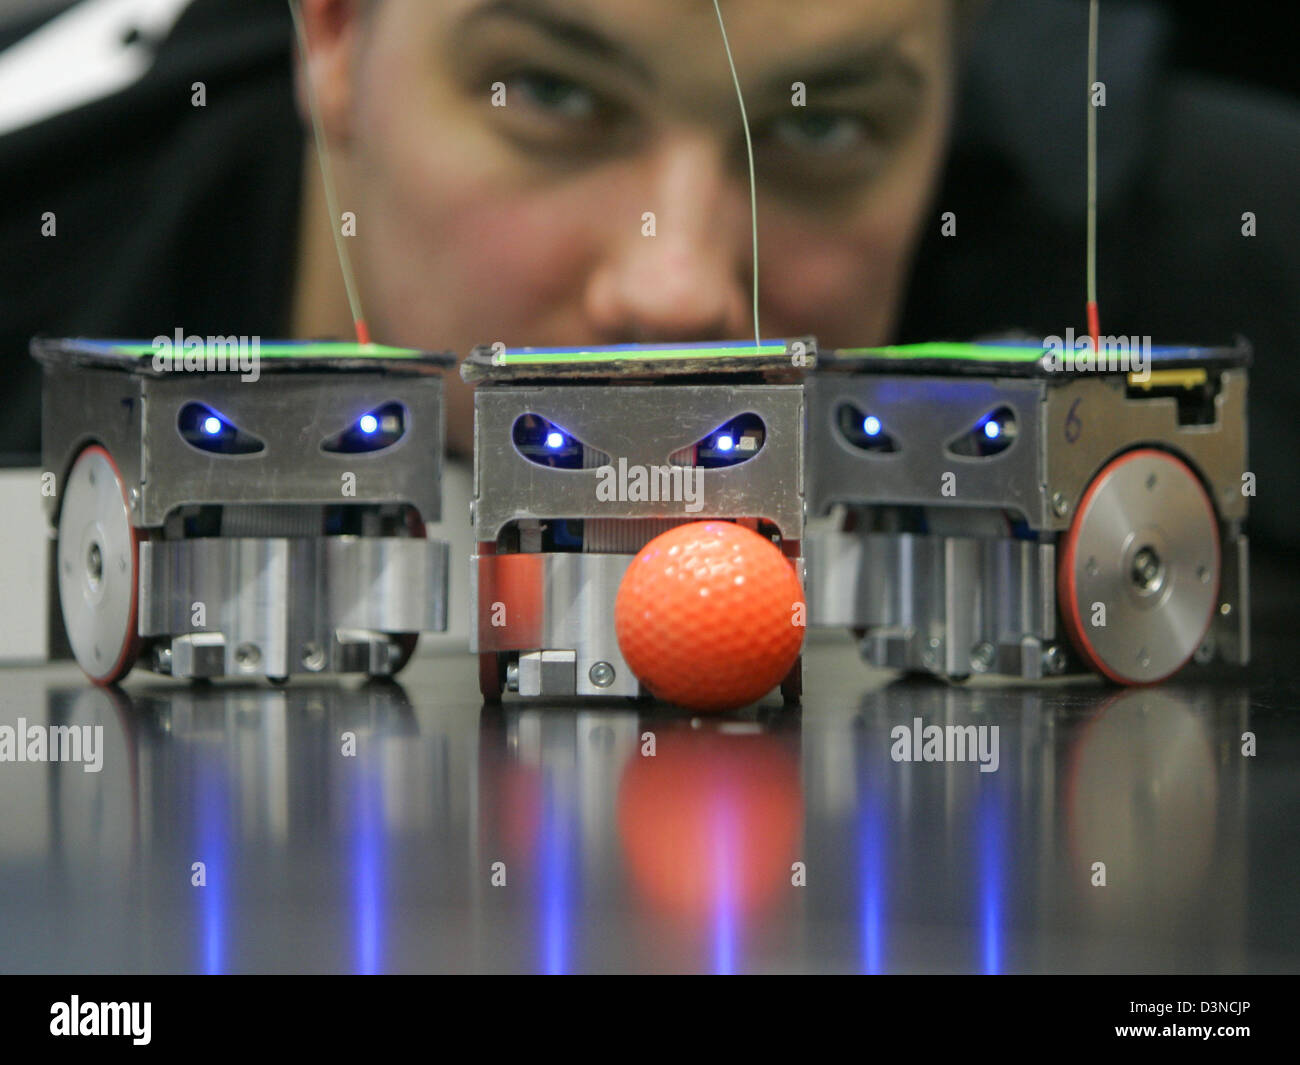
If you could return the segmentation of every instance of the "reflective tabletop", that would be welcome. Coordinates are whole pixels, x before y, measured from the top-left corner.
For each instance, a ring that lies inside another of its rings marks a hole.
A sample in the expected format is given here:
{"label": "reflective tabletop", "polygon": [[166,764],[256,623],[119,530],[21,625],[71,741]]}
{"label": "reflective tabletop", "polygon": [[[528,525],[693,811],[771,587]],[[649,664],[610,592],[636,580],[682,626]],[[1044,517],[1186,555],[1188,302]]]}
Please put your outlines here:
{"label": "reflective tabletop", "polygon": [[6,761],[0,764],[0,972],[814,971],[1169,972],[1293,971],[1299,966],[1300,730],[1289,590],[1257,613],[1256,661],[1245,671],[1190,670],[1163,687],[1118,689],[1086,677],[1035,685],[982,678],[957,686],[868,669],[846,635],[815,635],[806,650],[803,708],[765,705],[725,717],[697,718],[654,703],[484,706],[478,695],[476,663],[468,654],[419,654],[397,683],[313,682],[285,686],[183,685],[137,671],[121,691],[91,688],[71,665],[0,671],[0,728],[91,726],[81,761]]}

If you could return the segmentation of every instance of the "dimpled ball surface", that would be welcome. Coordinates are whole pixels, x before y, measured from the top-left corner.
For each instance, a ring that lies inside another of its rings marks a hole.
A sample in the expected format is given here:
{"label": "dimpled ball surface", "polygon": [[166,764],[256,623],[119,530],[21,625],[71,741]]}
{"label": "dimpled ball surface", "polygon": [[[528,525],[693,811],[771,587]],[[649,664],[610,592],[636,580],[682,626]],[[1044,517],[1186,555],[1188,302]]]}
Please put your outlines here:
{"label": "dimpled ball surface", "polygon": [[649,541],[625,572],[616,600],[615,623],[619,646],[632,671],[656,697],[696,711],[731,710],[755,702],[783,680],[799,656],[804,634],[804,594],[791,564],[772,542],[743,526],[720,520],[681,525]]}

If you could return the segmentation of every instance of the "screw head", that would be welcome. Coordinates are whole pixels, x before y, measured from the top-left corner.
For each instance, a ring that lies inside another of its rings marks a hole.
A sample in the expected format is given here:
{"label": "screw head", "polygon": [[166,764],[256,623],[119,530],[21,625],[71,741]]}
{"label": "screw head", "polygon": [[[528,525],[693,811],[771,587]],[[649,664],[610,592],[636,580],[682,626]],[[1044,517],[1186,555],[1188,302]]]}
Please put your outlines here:
{"label": "screw head", "polygon": [[598,661],[591,666],[589,673],[589,679],[593,685],[604,688],[610,686],[615,678],[615,671],[613,666],[605,661]]}
{"label": "screw head", "polygon": [[302,665],[311,672],[319,672],[324,669],[326,662],[326,656],[324,648],[315,642],[304,643],[302,654]]}
{"label": "screw head", "polygon": [[244,643],[235,648],[234,659],[238,667],[245,670],[254,670],[261,660],[261,652],[257,645],[250,643]]}
{"label": "screw head", "polygon": [[1156,550],[1148,544],[1139,549],[1134,557],[1130,577],[1141,592],[1148,593],[1158,590],[1164,583],[1164,564]]}
{"label": "screw head", "polygon": [[971,668],[973,672],[980,673],[987,672],[993,664],[996,652],[992,644],[988,642],[981,642],[974,647],[971,652]]}
{"label": "screw head", "polygon": [[1051,503],[1053,511],[1058,517],[1062,517],[1069,511],[1069,501],[1063,493],[1058,491],[1053,494],[1051,499]]}
{"label": "screw head", "polygon": [[922,653],[922,662],[925,668],[932,671],[938,668],[942,646],[941,641],[937,638],[932,637],[928,641],[926,649]]}
{"label": "screw head", "polygon": [[86,562],[86,570],[89,583],[92,589],[98,587],[103,575],[103,557],[101,548],[98,542],[92,542],[88,550]]}
{"label": "screw head", "polygon": [[170,646],[165,643],[154,646],[152,658],[154,671],[163,674],[170,674],[172,669],[173,654]]}
{"label": "screw head", "polygon": [[1045,647],[1042,652],[1042,662],[1044,673],[1051,675],[1059,675],[1064,672],[1067,662],[1065,651],[1058,645],[1052,644]]}

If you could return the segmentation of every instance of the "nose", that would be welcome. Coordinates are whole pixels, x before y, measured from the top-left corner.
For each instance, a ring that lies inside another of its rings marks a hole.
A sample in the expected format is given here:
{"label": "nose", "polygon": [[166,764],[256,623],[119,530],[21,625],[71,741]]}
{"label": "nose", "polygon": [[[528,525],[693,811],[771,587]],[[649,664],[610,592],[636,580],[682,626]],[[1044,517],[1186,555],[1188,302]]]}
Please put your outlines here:
{"label": "nose", "polygon": [[[705,138],[680,135],[664,139],[648,159],[643,155],[636,163],[643,178],[630,184],[626,222],[611,229],[606,246],[587,282],[584,312],[603,343],[684,341],[742,337],[752,330],[752,280],[748,190],[728,176],[721,152]],[[649,235],[645,212],[653,212],[654,235]]]}

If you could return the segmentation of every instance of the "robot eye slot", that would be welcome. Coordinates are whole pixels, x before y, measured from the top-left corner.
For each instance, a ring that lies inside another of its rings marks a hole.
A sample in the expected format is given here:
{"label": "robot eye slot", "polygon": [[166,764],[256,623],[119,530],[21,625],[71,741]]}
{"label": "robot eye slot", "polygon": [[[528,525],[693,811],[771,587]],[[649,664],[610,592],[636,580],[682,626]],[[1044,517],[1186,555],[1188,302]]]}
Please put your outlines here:
{"label": "robot eye slot", "polygon": [[1015,413],[1009,406],[1000,406],[983,415],[969,430],[949,443],[947,449],[951,454],[978,458],[990,457],[1004,452],[1012,446],[1016,439],[1018,428]]}
{"label": "robot eye slot", "polygon": [[198,450],[217,455],[238,455],[259,453],[265,449],[265,444],[257,437],[240,429],[221,413],[202,403],[190,401],[179,410],[177,425],[179,433],[186,443]]}
{"label": "robot eye slot", "polygon": [[835,419],[836,427],[840,435],[851,447],[872,454],[884,454],[897,452],[899,448],[894,438],[887,432],[885,419],[880,412],[865,411],[852,402],[844,402],[837,408]]}
{"label": "robot eye slot", "polygon": [[400,402],[392,401],[362,413],[345,428],[322,442],[321,449],[327,453],[348,454],[360,454],[383,450],[397,443],[405,434],[408,417],[406,409]]}
{"label": "robot eye slot", "polygon": [[517,451],[527,460],[541,466],[559,469],[590,469],[609,464],[612,460],[609,455],[588,445],[565,429],[541,415],[534,413],[524,413],[517,418],[512,429],[512,438]]}
{"label": "robot eye slot", "polygon": [[696,442],[673,453],[669,460],[672,466],[711,468],[725,468],[739,465],[755,457],[765,444],[767,428],[761,417],[754,412],[746,412],[732,418],[718,426]]}

